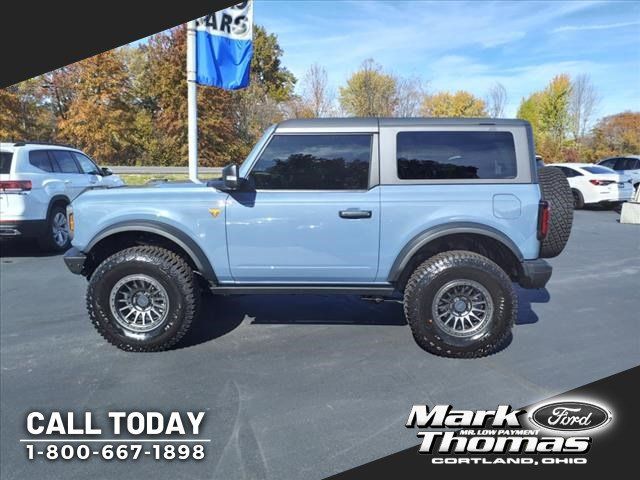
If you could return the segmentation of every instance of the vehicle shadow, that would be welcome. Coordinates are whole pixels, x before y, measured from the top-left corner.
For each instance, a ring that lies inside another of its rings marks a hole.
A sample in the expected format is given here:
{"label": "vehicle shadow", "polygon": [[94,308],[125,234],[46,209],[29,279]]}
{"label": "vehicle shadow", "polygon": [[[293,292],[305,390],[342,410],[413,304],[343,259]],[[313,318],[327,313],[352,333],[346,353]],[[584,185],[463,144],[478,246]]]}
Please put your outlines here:
{"label": "vehicle shadow", "polygon": [[278,324],[313,325],[380,325],[403,326],[407,325],[401,304],[394,302],[385,302],[378,304],[363,300],[358,296],[336,295],[251,295],[226,296],[204,295],[199,315],[190,331],[180,343],[180,347],[193,346],[216,339],[234,330],[244,321],[258,325]]}
{"label": "vehicle shadow", "polygon": [[[181,342],[178,348],[194,346],[214,340],[231,332],[244,322],[254,325],[366,325],[407,326],[402,305],[397,302],[376,303],[363,300],[359,296],[341,295],[248,295],[226,296],[204,295],[199,313],[190,331]],[[516,287],[519,301],[517,325],[532,324],[538,322],[538,317],[532,309],[532,303],[547,303],[551,297],[546,289],[528,290]],[[502,348],[508,345],[508,340]]]}
{"label": "vehicle shadow", "polygon": [[516,322],[516,325],[523,325],[536,323],[539,319],[537,315],[532,308],[532,303],[548,303],[550,299],[550,295],[547,289],[524,289],[516,286],[516,293],[518,297],[518,314]]}
{"label": "vehicle shadow", "polygon": [[46,252],[41,249],[35,240],[23,240],[4,239],[0,241],[0,258],[15,257],[49,257],[58,255],[62,255],[62,253],[56,252]]}

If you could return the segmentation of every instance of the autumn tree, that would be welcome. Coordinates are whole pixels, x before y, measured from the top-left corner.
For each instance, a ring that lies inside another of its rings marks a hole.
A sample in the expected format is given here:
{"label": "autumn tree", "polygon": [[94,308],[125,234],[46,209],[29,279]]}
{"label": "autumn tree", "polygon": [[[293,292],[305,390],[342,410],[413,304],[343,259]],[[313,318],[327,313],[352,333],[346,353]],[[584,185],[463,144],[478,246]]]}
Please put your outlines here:
{"label": "autumn tree", "polygon": [[426,96],[423,102],[421,110],[424,116],[435,117],[483,117],[487,115],[485,101],[466,91],[458,91],[454,93],[446,92],[440,92],[432,95]]}
{"label": "autumn tree", "polygon": [[581,74],[571,81],[571,94],[569,104],[570,126],[570,131],[575,141],[580,142],[586,134],[589,125],[600,100],[600,97],[588,74]]}
{"label": "autumn tree", "polygon": [[492,118],[500,118],[504,116],[504,111],[507,100],[507,92],[505,87],[499,82],[495,82],[489,89],[486,100],[487,110],[488,115]]}
{"label": "autumn tree", "polygon": [[18,114],[21,110],[21,101],[17,86],[14,85],[0,90],[0,140],[17,140],[25,138],[25,130],[23,122]]}
{"label": "autumn tree", "polygon": [[533,93],[527,98],[522,100],[518,110],[517,117],[529,121],[532,125],[537,152],[544,157],[545,161],[552,162],[562,161],[567,157],[575,157],[581,154],[576,151],[568,151],[572,149],[575,150],[575,145],[568,144],[567,139],[570,122],[569,104],[572,90],[570,77],[564,73],[554,77],[544,89]]}
{"label": "autumn tree", "polygon": [[394,116],[399,117],[414,117],[419,115],[421,106],[425,95],[425,86],[421,79],[417,77],[396,77],[396,103]]}
{"label": "autumn tree", "polygon": [[632,112],[625,112],[605,117],[598,122],[594,128],[589,142],[590,146],[590,160],[596,160],[611,156],[630,154],[638,154],[640,151],[640,112]]}
{"label": "autumn tree", "polygon": [[345,87],[340,87],[340,103],[343,109],[348,115],[364,117],[387,116],[392,116],[396,108],[397,103],[396,86],[396,81],[394,77],[384,72],[382,67],[369,58],[363,62],[359,70],[352,74]]}
{"label": "autumn tree", "polygon": [[58,135],[62,140],[72,143],[100,161],[109,164],[128,163],[134,161],[138,150],[132,131],[135,117],[130,96],[130,79],[124,62],[118,50],[112,50],[84,60],[71,66],[70,70],[75,79],[74,89],[75,95],[69,106],[65,117],[59,123]]}
{"label": "autumn tree", "polygon": [[307,71],[303,79],[303,84],[302,105],[297,112],[299,117],[303,117],[308,115],[314,117],[324,117],[331,116],[334,112],[334,107],[335,93],[328,83],[328,77],[326,69],[318,64],[312,64]]}

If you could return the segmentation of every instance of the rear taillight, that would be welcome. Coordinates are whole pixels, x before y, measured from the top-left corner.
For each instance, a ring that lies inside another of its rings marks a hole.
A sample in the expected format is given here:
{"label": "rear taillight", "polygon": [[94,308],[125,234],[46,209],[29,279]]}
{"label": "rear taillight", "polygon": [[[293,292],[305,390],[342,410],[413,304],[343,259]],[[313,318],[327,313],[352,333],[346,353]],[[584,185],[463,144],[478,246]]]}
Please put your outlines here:
{"label": "rear taillight", "polygon": [[32,188],[32,182],[29,180],[11,180],[7,181],[0,181],[0,190],[7,191],[30,191]]}
{"label": "rear taillight", "polygon": [[615,183],[615,181],[611,180],[604,180],[590,179],[589,182],[594,185],[599,186],[604,186],[609,185],[613,183]]}
{"label": "rear taillight", "polygon": [[539,204],[538,217],[538,221],[537,236],[538,240],[543,240],[547,236],[549,228],[550,214],[550,204],[546,201],[542,200]]}

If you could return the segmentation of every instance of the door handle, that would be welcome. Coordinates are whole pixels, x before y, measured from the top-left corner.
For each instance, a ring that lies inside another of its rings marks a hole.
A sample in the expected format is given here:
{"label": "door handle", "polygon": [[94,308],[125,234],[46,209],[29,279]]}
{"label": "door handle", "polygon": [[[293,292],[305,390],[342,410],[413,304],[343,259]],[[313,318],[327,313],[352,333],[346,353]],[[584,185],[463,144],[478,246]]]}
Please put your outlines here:
{"label": "door handle", "polygon": [[371,218],[372,215],[372,211],[368,210],[352,209],[343,210],[339,211],[339,217],[346,219],[352,219]]}
{"label": "door handle", "polygon": [[66,185],[70,184],[73,182],[70,180],[65,180],[64,183]]}

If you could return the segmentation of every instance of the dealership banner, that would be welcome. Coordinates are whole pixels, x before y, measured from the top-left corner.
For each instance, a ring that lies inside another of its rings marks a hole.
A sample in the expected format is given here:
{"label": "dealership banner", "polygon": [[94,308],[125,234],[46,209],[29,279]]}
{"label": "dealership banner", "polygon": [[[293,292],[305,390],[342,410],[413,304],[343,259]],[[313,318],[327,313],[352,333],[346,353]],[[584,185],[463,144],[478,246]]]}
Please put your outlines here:
{"label": "dealership banner", "polygon": [[510,475],[519,474],[546,467],[553,471],[571,466],[574,473],[607,473],[624,465],[631,466],[634,462],[640,419],[637,406],[637,387],[640,383],[640,367],[636,367],[523,408],[514,408],[509,405],[499,405],[492,409],[458,410],[452,405],[414,405],[409,408],[405,427],[414,432],[421,444],[331,477],[331,480],[367,480],[381,478],[411,478],[421,475],[452,475],[464,473],[499,475],[503,473]]}
{"label": "dealership banner", "polygon": [[218,87],[232,90],[246,87],[249,83],[251,60],[253,52],[252,32],[253,12],[253,1],[246,1],[220,11],[199,18],[196,22],[196,78],[198,84]]}

